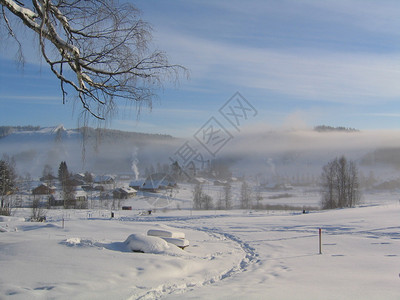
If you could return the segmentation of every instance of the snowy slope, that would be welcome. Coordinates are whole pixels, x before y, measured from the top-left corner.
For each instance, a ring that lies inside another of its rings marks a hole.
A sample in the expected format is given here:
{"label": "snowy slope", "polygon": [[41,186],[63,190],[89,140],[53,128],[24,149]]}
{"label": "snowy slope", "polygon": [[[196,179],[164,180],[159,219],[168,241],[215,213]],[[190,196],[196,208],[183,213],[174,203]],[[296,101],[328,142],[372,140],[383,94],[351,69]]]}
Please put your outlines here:
{"label": "snowy slope", "polygon": [[[139,216],[137,211],[117,211],[115,219],[109,219],[109,211],[48,211],[48,223],[35,223],[23,222],[19,219],[3,219],[0,225],[9,232],[0,232],[0,298],[15,299],[253,299],[398,299],[399,292],[400,254],[400,206],[397,200],[391,204],[302,214],[285,212],[249,211],[222,211],[218,212],[180,211],[158,212],[149,216]],[[145,235],[148,230],[159,226],[171,228],[183,233],[190,242],[190,246],[184,250],[170,246],[157,253],[132,253],[125,242],[131,234]],[[318,228],[322,228],[322,254],[318,255]],[[30,213],[21,209],[16,215],[20,217]],[[62,217],[66,221],[62,229]]]}

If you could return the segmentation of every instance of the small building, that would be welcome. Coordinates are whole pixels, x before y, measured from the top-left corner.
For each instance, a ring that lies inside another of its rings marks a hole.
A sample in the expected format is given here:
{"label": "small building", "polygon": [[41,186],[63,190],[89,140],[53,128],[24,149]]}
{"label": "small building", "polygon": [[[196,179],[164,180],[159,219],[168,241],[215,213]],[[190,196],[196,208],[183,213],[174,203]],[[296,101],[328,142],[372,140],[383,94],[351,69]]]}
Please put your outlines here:
{"label": "small building", "polygon": [[49,184],[43,183],[41,184],[32,190],[32,194],[35,195],[48,195],[53,194],[56,192],[56,188],[53,186],[51,186],[47,185]]}
{"label": "small building", "polygon": [[40,179],[39,180],[43,182],[48,181],[54,181],[58,179],[58,178],[51,174],[47,174],[46,176],[40,177]]}
{"label": "small building", "polygon": [[114,184],[115,182],[115,176],[111,175],[99,175],[94,178],[94,183],[99,184]]}
{"label": "small building", "polygon": [[77,190],[76,190],[74,194],[76,202],[77,201],[87,201],[87,194],[84,190],[80,189],[79,189]]}
{"label": "small building", "polygon": [[117,199],[127,199],[136,196],[137,192],[136,190],[130,187],[124,187],[122,188],[118,188],[113,191],[113,197]]}
{"label": "small building", "polygon": [[215,186],[227,186],[228,184],[228,182],[227,181],[219,180],[215,180],[214,183]]}
{"label": "small building", "polygon": [[72,178],[78,180],[83,181],[84,183],[85,179],[85,174],[83,173],[77,173],[73,175]]}
{"label": "small building", "polygon": [[56,200],[54,196],[52,194],[48,199],[48,206],[53,207],[59,207],[64,206],[64,200]]}
{"label": "small building", "polygon": [[68,184],[74,186],[80,186],[85,185],[85,181],[80,179],[78,179],[74,177],[69,179],[68,180]]}
{"label": "small building", "polygon": [[163,189],[172,188],[177,186],[177,182],[176,181],[171,175],[164,173],[156,173],[147,177],[141,189],[147,191],[153,192],[157,192],[158,190]]}
{"label": "small building", "polygon": [[200,177],[195,177],[191,179],[191,183],[196,184],[206,184],[207,182],[208,181],[204,178]]}
{"label": "small building", "polygon": [[129,187],[130,187],[138,191],[138,190],[142,189],[143,185],[145,182],[145,180],[143,179],[137,179],[139,180],[134,180],[130,182]]}
{"label": "small building", "polygon": [[88,207],[88,199],[87,194],[84,190],[80,189],[79,189],[74,192],[74,199],[68,204],[75,208],[80,209],[87,209]]}

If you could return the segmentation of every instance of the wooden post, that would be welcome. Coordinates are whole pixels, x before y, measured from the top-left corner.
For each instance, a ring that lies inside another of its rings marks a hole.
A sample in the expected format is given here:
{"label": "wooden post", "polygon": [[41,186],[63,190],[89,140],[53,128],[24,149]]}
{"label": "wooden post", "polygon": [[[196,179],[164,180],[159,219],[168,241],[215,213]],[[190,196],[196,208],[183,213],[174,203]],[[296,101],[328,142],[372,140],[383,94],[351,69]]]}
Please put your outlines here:
{"label": "wooden post", "polygon": [[64,216],[62,219],[62,227],[64,230]]}
{"label": "wooden post", "polygon": [[319,228],[319,254],[322,254],[322,230],[323,229]]}

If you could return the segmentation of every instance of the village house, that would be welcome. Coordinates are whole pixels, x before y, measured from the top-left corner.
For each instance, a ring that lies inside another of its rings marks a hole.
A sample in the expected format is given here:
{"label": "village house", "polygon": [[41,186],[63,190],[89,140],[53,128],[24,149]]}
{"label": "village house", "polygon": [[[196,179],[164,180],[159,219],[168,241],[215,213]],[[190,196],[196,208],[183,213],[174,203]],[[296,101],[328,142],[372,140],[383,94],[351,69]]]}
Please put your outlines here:
{"label": "village house", "polygon": [[93,182],[96,184],[114,184],[115,182],[115,176],[111,175],[99,175],[95,177]]}
{"label": "village house", "polygon": [[87,201],[87,194],[84,190],[80,189],[77,189],[74,194],[76,202],[77,201]]}
{"label": "village house", "polygon": [[88,207],[88,201],[87,193],[82,189],[77,189],[74,194],[74,198],[75,198],[73,202],[75,202],[74,205],[75,208],[84,209]]}
{"label": "village house", "polygon": [[32,194],[35,195],[47,195],[54,194],[56,191],[56,187],[52,186],[47,185],[49,184],[43,183],[41,184],[32,190]]}
{"label": "village house", "polygon": [[208,181],[204,178],[200,177],[195,177],[193,178],[192,178],[190,182],[194,184],[206,184],[207,182]]}
{"label": "village house", "polygon": [[140,179],[132,181],[131,181],[129,185],[129,187],[133,188],[133,189],[137,190],[137,191],[142,189],[144,182],[145,184],[145,179]]}
{"label": "village house", "polygon": [[127,199],[136,196],[137,192],[136,190],[130,187],[121,187],[123,188],[118,188],[113,191],[113,197],[116,199]]}
{"label": "village house", "polygon": [[162,189],[172,188],[177,186],[177,182],[176,181],[171,175],[164,173],[156,173],[147,177],[141,189],[145,191],[153,192],[157,192]]}

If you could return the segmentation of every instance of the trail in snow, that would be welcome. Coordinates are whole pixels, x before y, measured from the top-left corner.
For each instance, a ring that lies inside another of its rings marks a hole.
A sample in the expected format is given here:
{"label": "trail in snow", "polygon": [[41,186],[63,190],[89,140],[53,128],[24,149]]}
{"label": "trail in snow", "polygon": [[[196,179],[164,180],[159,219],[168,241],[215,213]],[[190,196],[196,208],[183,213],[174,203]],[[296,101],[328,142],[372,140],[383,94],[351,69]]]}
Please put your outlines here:
{"label": "trail in snow", "polygon": [[[182,283],[164,284],[147,291],[142,295],[133,295],[128,299],[160,299],[166,295],[177,294],[182,294],[204,286],[210,285],[234,276],[240,273],[247,271],[248,267],[251,265],[257,264],[259,261],[258,257],[259,255],[254,248],[233,234],[227,233],[221,229],[216,227],[205,227],[207,226],[200,227],[192,225],[182,225],[174,224],[174,227],[181,229],[190,229],[204,232],[218,240],[229,240],[237,244],[242,250],[244,254],[243,258],[232,268],[210,278],[206,278],[201,282],[193,282],[189,281]],[[194,219],[202,219],[215,218],[215,216],[201,216]],[[182,218],[187,222],[188,218]],[[212,256],[207,259],[212,259],[215,257]],[[175,217],[173,221],[177,221]],[[190,218],[191,221],[194,218]],[[182,219],[178,220],[182,222]]]}

